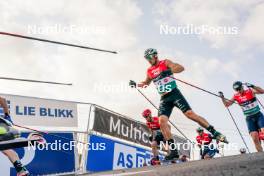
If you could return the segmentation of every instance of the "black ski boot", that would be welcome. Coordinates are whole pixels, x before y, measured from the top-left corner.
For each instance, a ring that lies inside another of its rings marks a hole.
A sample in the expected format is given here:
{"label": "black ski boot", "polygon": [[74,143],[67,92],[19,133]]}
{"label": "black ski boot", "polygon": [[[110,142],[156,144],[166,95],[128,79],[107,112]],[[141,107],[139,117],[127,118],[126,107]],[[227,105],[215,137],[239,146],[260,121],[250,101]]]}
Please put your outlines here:
{"label": "black ski boot", "polygon": [[227,144],[229,143],[226,138],[226,136],[215,130],[213,126],[212,125],[208,125],[210,126],[206,129],[214,136],[212,137],[218,141],[223,142]]}
{"label": "black ski boot", "polygon": [[217,131],[215,131],[213,135],[213,139],[214,138],[218,141],[228,144],[229,143],[226,138],[226,136]]}
{"label": "black ski boot", "polygon": [[19,173],[18,171],[17,176],[30,176],[30,174],[28,170],[24,167],[23,168]]}
{"label": "black ski boot", "polygon": [[170,160],[174,160],[179,159],[179,154],[177,149],[173,149],[175,150],[171,150],[169,156],[168,154],[165,158],[165,160],[169,161]]}

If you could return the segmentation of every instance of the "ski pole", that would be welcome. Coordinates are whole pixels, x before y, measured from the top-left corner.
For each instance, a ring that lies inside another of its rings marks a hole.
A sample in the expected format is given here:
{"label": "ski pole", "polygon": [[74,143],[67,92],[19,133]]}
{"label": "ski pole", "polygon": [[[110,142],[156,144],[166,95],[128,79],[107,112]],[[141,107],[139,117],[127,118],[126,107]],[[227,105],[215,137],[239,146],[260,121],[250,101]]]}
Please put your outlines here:
{"label": "ski pole", "polygon": [[[173,125],[173,126],[183,137],[189,141],[189,142],[194,143],[194,142],[189,139],[178,127],[169,120],[170,124]],[[158,107],[147,97],[146,97],[144,93],[137,88],[135,87],[140,94],[157,110],[158,110]]]}
{"label": "ski pole", "polygon": [[[183,83],[192,87],[200,90],[207,93],[220,98],[222,97],[217,94],[213,92],[202,88],[187,82],[177,78],[175,78],[171,76],[169,77]],[[230,100],[225,98],[225,100],[232,101]],[[235,102],[234,102],[234,103],[238,104]]]}
{"label": "ski pole", "polygon": [[6,32],[0,32],[1,35],[4,35],[14,37],[22,38],[32,40],[43,42],[51,43],[56,44],[67,46],[80,48],[85,49],[93,50],[101,52],[105,52],[114,54],[118,54],[116,53],[118,52],[114,51],[107,50],[95,48],[79,45],[68,43],[61,42],[57,41],[50,40],[39,38],[33,37],[22,35],[15,34]]}
{"label": "ski pole", "polygon": [[264,106],[258,98],[257,99],[258,103],[260,104],[264,111]]}
{"label": "ski pole", "polygon": [[248,147],[242,134],[238,127],[238,126],[229,108],[226,107],[227,110],[229,114],[237,129],[240,135],[242,140],[243,140],[243,142],[249,153],[251,153]]}
{"label": "ski pole", "polygon": [[[182,136],[190,142],[193,143],[195,143],[189,139],[178,127],[169,120],[170,123]],[[149,101],[155,108],[156,109],[158,110],[158,108],[154,105],[152,101],[150,101],[138,88],[137,90]]]}
{"label": "ski pole", "polygon": [[[237,130],[238,131],[241,138],[243,142],[249,153],[251,153],[248,147],[242,134],[234,118],[234,117],[231,112],[229,108],[225,106],[225,107],[227,110],[229,114],[229,115],[231,118]],[[224,97],[224,94],[221,92],[218,93],[222,95],[218,95],[221,97]]]}
{"label": "ski pole", "polygon": [[73,84],[71,83],[62,83],[58,82],[44,81],[36,80],[24,79],[14,78],[4,77],[0,77],[0,79],[4,80],[19,81],[28,82],[41,83],[52,84],[63,85],[70,86]]}
{"label": "ski pole", "polygon": [[[36,132],[38,133],[47,135],[63,139],[70,141],[72,141],[72,139],[58,135],[49,133],[47,132],[42,131],[27,127],[16,124],[13,124],[13,126],[14,126],[25,129]],[[87,145],[89,144],[78,140],[73,140],[77,142],[77,143],[81,143]]]}

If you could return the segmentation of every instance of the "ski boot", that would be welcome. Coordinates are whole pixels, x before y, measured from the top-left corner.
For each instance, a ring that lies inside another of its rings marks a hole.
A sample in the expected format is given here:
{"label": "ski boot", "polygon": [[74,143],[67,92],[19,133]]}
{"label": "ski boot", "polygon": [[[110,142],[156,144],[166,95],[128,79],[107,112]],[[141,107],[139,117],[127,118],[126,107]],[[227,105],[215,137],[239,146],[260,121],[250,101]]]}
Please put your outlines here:
{"label": "ski boot", "polygon": [[217,131],[215,131],[213,135],[213,138],[220,142],[222,142],[228,144],[229,143],[226,138],[226,136],[225,136],[219,132]]}
{"label": "ski boot", "polygon": [[150,163],[152,166],[156,165],[160,165],[160,162],[158,158],[155,157],[151,159]]}
{"label": "ski boot", "polygon": [[179,154],[177,149],[173,150],[171,150],[169,156],[168,154],[165,158],[165,161],[169,162],[170,160],[171,162],[172,163],[176,163],[176,160],[180,159],[179,158]]}

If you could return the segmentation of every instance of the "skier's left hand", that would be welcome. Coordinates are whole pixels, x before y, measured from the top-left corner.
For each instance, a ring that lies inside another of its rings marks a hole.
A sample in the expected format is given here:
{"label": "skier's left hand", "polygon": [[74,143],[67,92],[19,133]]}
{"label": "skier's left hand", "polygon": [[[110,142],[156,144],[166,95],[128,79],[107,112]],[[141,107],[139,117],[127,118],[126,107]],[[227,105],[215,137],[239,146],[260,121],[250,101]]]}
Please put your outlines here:
{"label": "skier's left hand", "polygon": [[243,84],[250,88],[254,88],[256,86],[250,83],[245,83]]}
{"label": "skier's left hand", "polygon": [[129,86],[133,88],[135,88],[137,85],[135,81],[131,80],[129,82]]}

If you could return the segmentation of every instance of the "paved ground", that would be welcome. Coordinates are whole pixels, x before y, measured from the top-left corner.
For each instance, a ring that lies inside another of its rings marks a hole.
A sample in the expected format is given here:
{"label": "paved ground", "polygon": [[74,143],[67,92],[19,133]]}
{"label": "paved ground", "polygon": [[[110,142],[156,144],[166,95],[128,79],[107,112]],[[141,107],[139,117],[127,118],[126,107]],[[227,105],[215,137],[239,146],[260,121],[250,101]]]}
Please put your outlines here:
{"label": "paved ground", "polygon": [[214,159],[209,161],[196,161],[180,164],[167,165],[152,167],[146,167],[134,169],[127,169],[109,172],[103,172],[95,174],[84,174],[80,176],[142,176],[264,176],[264,153],[254,153],[256,154],[251,154],[232,156]]}

